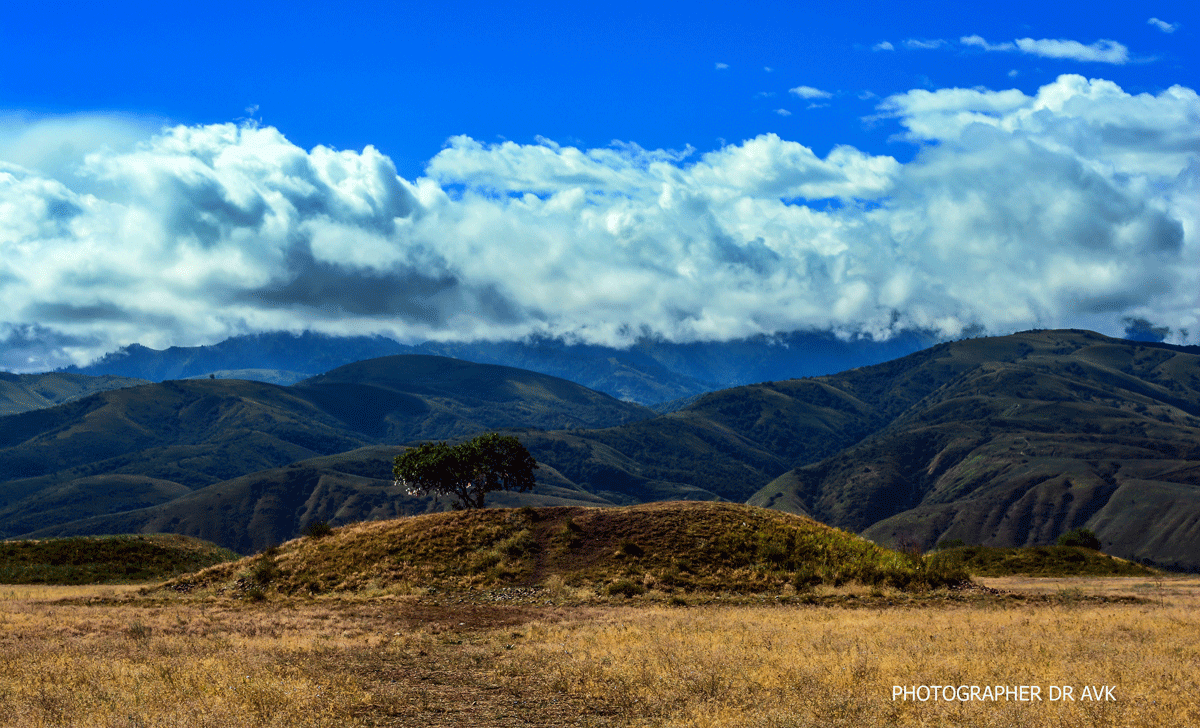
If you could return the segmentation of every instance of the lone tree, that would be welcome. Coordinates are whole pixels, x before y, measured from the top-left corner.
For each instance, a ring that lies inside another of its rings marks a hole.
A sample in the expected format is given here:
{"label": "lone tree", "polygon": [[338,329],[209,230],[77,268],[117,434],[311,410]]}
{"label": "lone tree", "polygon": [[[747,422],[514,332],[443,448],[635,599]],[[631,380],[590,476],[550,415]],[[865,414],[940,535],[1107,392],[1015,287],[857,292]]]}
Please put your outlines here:
{"label": "lone tree", "polygon": [[484,508],[486,493],[499,490],[524,492],[532,489],[534,482],[533,470],[538,467],[534,459],[515,437],[490,433],[455,446],[444,443],[426,443],[411,449],[395,458],[393,472],[396,484],[403,484],[411,495],[425,494],[452,495],[456,497],[455,509]]}

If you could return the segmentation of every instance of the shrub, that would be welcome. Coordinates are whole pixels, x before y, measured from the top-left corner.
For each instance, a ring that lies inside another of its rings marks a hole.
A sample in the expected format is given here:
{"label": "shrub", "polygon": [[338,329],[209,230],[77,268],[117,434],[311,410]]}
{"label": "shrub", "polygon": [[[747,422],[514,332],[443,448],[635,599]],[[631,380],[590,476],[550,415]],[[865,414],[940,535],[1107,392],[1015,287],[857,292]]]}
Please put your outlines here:
{"label": "shrub", "polygon": [[519,557],[536,549],[537,545],[536,540],[529,529],[522,529],[522,530],[497,544],[497,549],[505,555],[512,558]]}
{"label": "shrub", "polygon": [[606,588],[606,592],[611,596],[621,595],[627,597],[643,594],[646,590],[644,586],[628,579],[622,579],[609,584]]}
{"label": "shrub", "polygon": [[628,539],[621,539],[618,545],[618,553],[624,556],[639,557],[644,556],[644,549],[634,542]]}
{"label": "shrub", "polygon": [[936,550],[942,550],[965,547],[966,543],[961,539],[948,539],[937,542]]}
{"label": "shrub", "polygon": [[262,585],[268,584],[280,575],[281,573],[273,559],[264,555],[255,564],[250,575],[257,584]]}
{"label": "shrub", "polygon": [[135,622],[126,630],[126,634],[132,639],[139,642],[147,641],[152,636],[152,628],[140,622]]}
{"label": "shrub", "polygon": [[661,570],[658,576],[658,581],[668,588],[682,583],[682,576],[680,571],[676,566],[672,565]]}
{"label": "shrub", "polygon": [[478,552],[473,555],[468,563],[467,568],[470,573],[479,573],[487,571],[500,564],[503,560],[503,556],[497,549],[490,549],[490,550]]}
{"label": "shrub", "polygon": [[823,580],[821,575],[808,566],[804,566],[793,573],[792,584],[796,591],[800,593],[806,592],[815,586],[821,584]]}
{"label": "shrub", "polygon": [[1058,545],[1065,546],[1081,547],[1096,550],[1100,550],[1101,544],[1095,533],[1088,529],[1084,528],[1076,528],[1060,536],[1057,541]]}
{"label": "shrub", "polygon": [[757,549],[757,559],[761,562],[766,562],[779,567],[789,560],[790,554],[787,545],[777,540],[771,539],[761,539]]}
{"label": "shrub", "polygon": [[579,546],[582,540],[581,536],[582,528],[576,524],[572,518],[568,517],[564,523],[561,529],[556,536],[563,549],[569,551]]}
{"label": "shrub", "polygon": [[317,521],[309,524],[305,531],[305,535],[310,538],[315,539],[323,538],[332,534],[333,529],[327,521]]}

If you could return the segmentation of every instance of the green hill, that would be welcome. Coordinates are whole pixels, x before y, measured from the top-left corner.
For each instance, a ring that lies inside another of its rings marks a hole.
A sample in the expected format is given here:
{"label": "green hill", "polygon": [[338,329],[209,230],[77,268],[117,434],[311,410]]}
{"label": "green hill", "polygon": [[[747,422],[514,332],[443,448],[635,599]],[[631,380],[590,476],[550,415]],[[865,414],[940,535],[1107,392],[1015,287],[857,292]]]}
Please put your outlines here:
{"label": "green hill", "polygon": [[[0,536],[14,536],[93,513],[101,503],[120,511],[146,504],[136,492],[150,479],[160,493],[191,491],[242,475],[322,454],[341,452],[367,444],[367,439],[346,430],[337,419],[285,388],[260,383],[232,380],[175,381],[99,393],[64,405],[0,418]],[[135,493],[132,497],[118,497],[119,492]]]}
{"label": "green hill", "polygon": [[1099,536],[1107,552],[1172,568],[1200,569],[1200,487],[1200,357],[1183,351],[1119,341],[1088,332],[1047,331],[945,344],[892,363],[823,378],[837,388],[877,403],[894,416],[886,426],[834,456],[790,470],[754,495],[748,503],[804,513],[884,543],[912,542],[927,548],[946,538],[1002,548],[1052,543],[1066,530],[1086,526]]}
{"label": "green hill", "polygon": [[470,436],[484,430],[512,428],[563,429],[609,427],[652,417],[655,413],[650,409],[620,400],[559,378],[504,366],[479,364],[445,357],[418,355],[396,355],[349,364],[296,384],[290,389],[341,420],[350,430],[393,444],[430,439],[450,439]]}
{"label": "green hill", "polygon": [[742,502],[789,468],[830,455],[854,443],[885,423],[877,408],[820,380],[792,380],[751,385],[707,394],[680,410],[625,426],[578,432],[522,433],[522,440],[540,462],[548,462],[580,489],[622,504],[671,499],[721,499]]}
{"label": "green hill", "polygon": [[[542,427],[601,427],[653,416],[653,412],[557,378],[510,368],[428,356],[395,356],[349,365],[289,388],[251,381],[211,379],[172,381],[97,394],[66,405],[0,418],[0,536],[163,531],[192,533],[238,548],[249,548],[244,529],[256,530],[277,502],[297,507],[293,498],[322,477],[307,470],[270,474],[276,469],[318,456],[338,454],[377,444],[396,445],[414,440],[454,438],[514,425]],[[292,514],[268,517],[271,526],[252,538],[278,541],[294,536],[305,520]],[[215,491],[219,494],[249,488],[253,494],[211,503],[213,492],[181,501],[189,492],[245,478],[250,478]],[[347,520],[381,516],[380,511],[339,505]],[[368,500],[381,498],[380,485],[359,481]],[[373,464],[391,488],[389,456]],[[290,495],[259,503],[265,492],[283,492]],[[419,506],[410,505],[381,515],[399,515]],[[83,519],[87,521],[65,531],[58,526]],[[197,525],[219,517],[220,528]],[[166,513],[154,507],[178,500]]]}
{"label": "green hill", "polygon": [[51,407],[84,397],[97,392],[143,385],[150,383],[143,379],[108,375],[92,376],[81,374],[59,372],[39,374],[15,374],[0,371],[0,416],[8,415]]}
{"label": "green hill", "polygon": [[132,535],[15,541],[0,541],[0,584],[83,584],[122,583],[163,580],[237,558],[237,554],[210,543],[178,535]]}
{"label": "green hill", "polygon": [[552,580],[604,593],[633,594],[652,588],[665,592],[718,591],[743,592],[779,591],[789,585],[802,590],[821,583],[841,584],[849,581],[916,589],[959,584],[966,576],[961,572],[932,570],[924,560],[878,547],[858,537],[799,516],[734,504],[682,502],[665,502],[617,508],[557,507],[461,511],[347,525],[327,536],[302,538],[265,553],[175,579],[164,588],[186,591],[223,589],[241,594],[253,589],[286,594],[420,588],[465,589],[541,585]]}

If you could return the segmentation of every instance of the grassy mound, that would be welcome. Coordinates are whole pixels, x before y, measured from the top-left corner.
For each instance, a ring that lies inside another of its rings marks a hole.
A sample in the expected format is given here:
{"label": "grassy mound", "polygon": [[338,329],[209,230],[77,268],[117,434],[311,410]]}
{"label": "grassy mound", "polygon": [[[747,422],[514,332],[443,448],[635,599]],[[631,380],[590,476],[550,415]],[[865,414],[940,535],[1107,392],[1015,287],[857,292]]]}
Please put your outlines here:
{"label": "grassy mound", "polygon": [[1019,548],[1000,548],[980,546],[966,546],[941,550],[929,559],[937,568],[961,570],[975,576],[1008,576],[1021,575],[1039,577],[1099,576],[1146,576],[1158,573],[1139,564],[1110,556],[1095,550],[1074,546],[1042,546]]}
{"label": "grassy mound", "polygon": [[908,589],[923,589],[959,583],[967,578],[965,572],[931,568],[923,557],[898,553],[804,517],[737,504],[702,502],[661,502],[618,508],[553,507],[450,512],[348,525],[324,536],[302,538],[255,556],[176,579],[166,586],[183,592],[199,589],[259,595],[269,592],[292,594],[397,589],[485,589],[558,583],[604,593],[631,595],[654,589],[664,592],[691,591],[749,593],[855,582]]}
{"label": "grassy mound", "polygon": [[239,558],[238,554],[205,541],[179,535],[123,535],[16,541],[0,541],[0,584],[82,584],[123,583],[161,580]]}

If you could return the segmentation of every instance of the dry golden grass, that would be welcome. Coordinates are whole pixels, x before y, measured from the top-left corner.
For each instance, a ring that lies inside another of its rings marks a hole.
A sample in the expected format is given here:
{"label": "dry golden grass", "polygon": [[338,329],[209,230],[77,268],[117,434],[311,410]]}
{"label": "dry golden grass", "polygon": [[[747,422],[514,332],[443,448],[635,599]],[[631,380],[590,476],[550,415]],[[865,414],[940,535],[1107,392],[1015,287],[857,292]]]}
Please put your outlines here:
{"label": "dry golden grass", "polygon": [[[1017,605],[1003,596],[979,605],[942,608],[837,608],[751,607],[615,610],[600,617],[551,625],[534,624],[509,670],[516,677],[540,664],[552,691],[617,707],[623,725],[708,728],[720,726],[1129,726],[1196,725],[1200,718],[1200,622],[1195,580],[1181,579],[1165,586],[1163,603],[1105,604],[1071,591],[1052,601]],[[895,685],[1041,686],[1041,701],[944,702],[892,700]],[[1113,685],[1114,702],[1081,701],[1084,685]],[[1072,685],[1075,701],[1049,701],[1050,686]],[[1100,579],[1087,586],[1092,594],[1108,591]],[[1135,587],[1121,579],[1110,597]]]}
{"label": "dry golden grass", "polygon": [[1194,576],[1163,575],[1143,577],[1108,577],[1104,578],[1070,577],[1040,578],[1015,576],[1005,577],[977,577],[975,581],[988,587],[1008,591],[1030,594],[1053,594],[1121,597],[1133,596],[1161,603],[1168,601],[1183,603],[1191,602],[1200,603],[1200,577]]}
{"label": "dry golden grass", "polygon": [[102,591],[99,601],[43,602],[37,598],[4,600],[0,606],[0,705],[5,705],[4,725],[16,728],[50,726],[142,727],[159,726],[319,726],[336,724],[338,717],[362,699],[363,691],[345,677],[315,674],[303,658],[317,645],[297,638],[285,626],[287,617],[195,605],[148,606],[107,597]]}
{"label": "dry golden grass", "polygon": [[[5,728],[80,726],[106,728],[287,726],[456,725],[527,725],[521,706],[537,705],[539,689],[535,680],[527,697],[500,690],[491,671],[515,640],[511,626],[551,617],[552,609],[528,614],[526,608],[495,605],[427,606],[412,598],[367,598],[253,602],[229,599],[150,599],[118,588],[102,587],[13,588],[0,604],[0,721]],[[583,707],[553,696],[541,701],[539,726],[565,725]]]}
{"label": "dry golden grass", "polygon": [[97,585],[88,585],[2,584],[0,588],[0,601],[7,600],[25,601],[30,600],[55,600],[89,598],[109,599],[135,593],[144,588],[144,585],[137,584]]}
{"label": "dry golden grass", "polygon": [[[764,726],[1183,726],[1200,724],[1200,579],[1093,580],[1069,585],[1030,583],[1048,596],[1030,601],[1000,595],[959,603],[943,600],[915,601],[896,591],[862,591],[863,608],[800,605],[584,606],[460,604],[446,595],[364,598],[273,599],[263,602],[210,598],[145,598],[121,588],[0,588],[0,724],[7,726],[478,726]],[[1041,685],[1042,702],[893,702],[892,685]],[[1083,685],[1114,685],[1115,703],[1078,701]],[[1075,702],[1049,702],[1049,685],[1074,685]],[[1102,603],[1093,594],[1141,595],[1141,603]]]}

